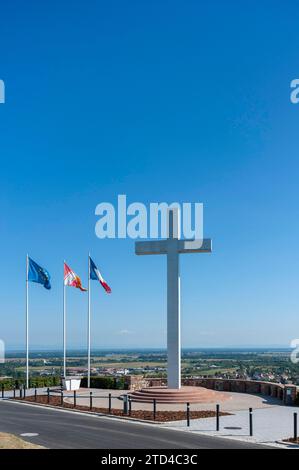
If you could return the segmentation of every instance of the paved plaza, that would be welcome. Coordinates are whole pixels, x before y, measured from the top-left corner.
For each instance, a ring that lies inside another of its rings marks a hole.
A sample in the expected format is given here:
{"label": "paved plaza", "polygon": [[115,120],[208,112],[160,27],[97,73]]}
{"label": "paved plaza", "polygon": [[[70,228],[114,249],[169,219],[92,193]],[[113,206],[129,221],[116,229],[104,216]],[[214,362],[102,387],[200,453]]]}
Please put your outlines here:
{"label": "paved plaza", "polygon": [[[160,426],[180,430],[184,430],[209,436],[214,436],[223,437],[251,442],[270,444],[274,444],[279,441],[293,436],[293,413],[297,412],[299,416],[299,408],[286,406],[278,399],[266,396],[228,392],[221,392],[228,394],[230,398],[220,403],[221,411],[231,412],[233,415],[220,417],[220,431],[215,430],[216,422],[215,418],[191,419],[189,429],[185,421],[169,422],[158,425]],[[94,407],[107,407],[108,401],[107,397],[110,392],[113,398],[112,403],[113,408],[122,409],[122,402],[119,398],[125,391],[92,389],[93,396],[103,396],[103,398],[93,398]],[[157,410],[186,410],[186,405],[161,404],[157,404]],[[193,404],[190,407],[191,410],[215,410],[215,403]],[[88,406],[89,400],[89,390],[83,389],[77,395],[85,395],[87,398],[77,398],[77,404]],[[148,403],[132,403],[132,409],[152,410],[152,405]],[[249,407],[253,408],[253,437],[249,437]],[[72,403],[73,399],[70,397],[64,400]]]}
{"label": "paved plaza", "polygon": [[[274,444],[282,440],[293,436],[293,413],[296,412],[299,414],[299,408],[283,406],[274,406],[253,409],[253,437],[249,437],[249,415],[248,410],[235,411],[233,415],[220,417],[220,429],[218,433],[215,429],[215,418],[195,419],[190,421],[190,426],[188,429],[185,421],[166,423],[164,426],[174,429],[188,430],[192,432],[210,436],[214,436],[231,438],[248,442],[253,442],[267,444]],[[290,447],[286,442],[282,447]],[[293,448],[299,448],[299,446],[290,445]]]}

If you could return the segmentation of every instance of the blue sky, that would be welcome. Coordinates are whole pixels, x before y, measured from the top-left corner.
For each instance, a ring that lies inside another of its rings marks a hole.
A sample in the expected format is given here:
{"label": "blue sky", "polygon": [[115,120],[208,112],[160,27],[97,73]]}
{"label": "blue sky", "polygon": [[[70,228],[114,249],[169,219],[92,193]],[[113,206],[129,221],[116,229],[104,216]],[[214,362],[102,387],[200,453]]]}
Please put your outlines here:
{"label": "blue sky", "polygon": [[[188,347],[286,345],[299,335],[299,236],[298,183],[299,171],[298,140],[299,106],[290,103],[290,81],[299,76],[298,43],[298,3],[290,0],[287,5],[277,1],[154,1],[24,2],[12,0],[1,6],[0,51],[0,77],[6,84],[6,103],[0,106],[0,153],[1,321],[0,336],[9,348],[24,346],[25,306],[25,253],[50,270],[53,288],[50,293],[38,285],[30,285],[30,340],[32,347],[60,347],[62,340],[62,264],[64,258],[86,283],[88,250],[114,291],[110,297],[93,282],[93,346],[98,347],[162,347],[166,345],[166,260],[162,257],[135,257],[133,240],[98,240],[95,235],[95,206],[104,201],[115,203],[118,194],[127,194],[128,202],[204,202],[204,233],[213,239],[214,254],[181,256],[182,294],[182,345]],[[68,347],[84,347],[86,343],[87,296],[68,288]]]}

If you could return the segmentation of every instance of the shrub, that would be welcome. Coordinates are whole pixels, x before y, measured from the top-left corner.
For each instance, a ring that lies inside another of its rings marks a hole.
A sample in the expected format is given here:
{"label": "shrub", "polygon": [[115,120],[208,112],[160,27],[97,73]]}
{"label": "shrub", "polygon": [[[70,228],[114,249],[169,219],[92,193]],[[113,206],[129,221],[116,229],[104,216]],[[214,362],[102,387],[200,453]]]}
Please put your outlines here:
{"label": "shrub", "polygon": [[40,376],[42,377],[32,377],[29,382],[30,387],[33,388],[45,387],[58,386],[61,384],[61,378],[58,376],[50,376],[44,377]]}
{"label": "shrub", "polygon": [[[121,390],[125,389],[125,379],[122,377],[115,377],[98,376],[94,377],[91,377],[91,388],[112,389],[117,389]],[[45,376],[47,377],[39,376],[32,376],[29,381],[29,388],[38,388],[45,387],[58,386],[61,384],[61,380],[60,376]],[[17,389],[22,388],[26,382],[25,378],[15,379],[11,378],[3,379],[2,380],[0,376],[0,391],[4,384],[4,390],[11,390],[15,387]],[[81,382],[81,387],[87,387],[87,377],[82,377]]]}
{"label": "shrub", "polygon": [[[56,386],[60,385],[61,381],[60,376],[49,376],[45,377],[39,376],[30,378],[29,383],[29,388],[34,388]],[[11,378],[7,379],[3,379],[2,380],[0,376],[0,386],[1,390],[3,385],[5,390],[11,390],[15,387],[17,389],[21,388],[25,385],[26,381],[24,378],[20,379],[13,379]]]}
{"label": "shrub", "polygon": [[[112,389],[125,389],[125,379],[122,377],[111,377],[101,376],[97,376],[95,377],[91,377],[90,382],[90,384],[91,388]],[[83,377],[81,380],[81,386],[85,388],[87,387],[87,377]]]}

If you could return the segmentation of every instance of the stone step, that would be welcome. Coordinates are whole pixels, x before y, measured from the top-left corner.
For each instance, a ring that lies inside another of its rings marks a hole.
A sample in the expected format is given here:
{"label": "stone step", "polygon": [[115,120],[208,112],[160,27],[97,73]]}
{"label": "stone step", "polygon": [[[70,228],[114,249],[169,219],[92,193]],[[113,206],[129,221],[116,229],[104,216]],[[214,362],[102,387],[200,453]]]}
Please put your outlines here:
{"label": "stone step", "polygon": [[210,395],[204,394],[186,394],[188,393],[182,394],[176,394],[178,395],[172,394],[151,394],[145,393],[147,394],[140,393],[136,393],[136,392],[130,396],[139,397],[153,399],[157,397],[165,399],[175,399],[179,397],[183,399],[188,398],[192,398],[207,397],[211,397],[215,395],[213,394],[208,394]]}
{"label": "stone step", "polygon": [[[175,404],[200,403],[202,402],[198,399],[194,398],[183,399],[179,398],[171,400],[169,399],[157,398],[156,401],[157,404]],[[145,397],[141,398],[137,398],[135,397],[131,399],[133,403],[152,403],[153,405],[153,399],[147,398]]]}
{"label": "stone step", "polygon": [[207,389],[203,387],[190,387],[186,386],[179,389],[169,389],[166,387],[150,387],[135,391],[129,394],[132,400],[136,402],[153,403],[154,398],[157,403],[216,403],[230,398],[229,394]]}

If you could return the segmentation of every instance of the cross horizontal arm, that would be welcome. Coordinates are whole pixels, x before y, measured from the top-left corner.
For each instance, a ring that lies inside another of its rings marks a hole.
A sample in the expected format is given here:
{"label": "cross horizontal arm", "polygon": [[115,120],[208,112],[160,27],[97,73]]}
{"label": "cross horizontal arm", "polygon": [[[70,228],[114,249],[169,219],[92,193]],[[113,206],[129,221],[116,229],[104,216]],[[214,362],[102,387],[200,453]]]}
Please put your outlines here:
{"label": "cross horizontal arm", "polygon": [[143,241],[135,242],[135,254],[138,255],[144,255],[163,254],[167,254],[167,240],[157,240],[155,241]]}
{"label": "cross horizontal arm", "polygon": [[[203,239],[201,240],[177,240],[177,252],[181,254],[192,253],[210,253],[212,250],[212,244],[210,239]],[[150,255],[167,254],[168,248],[169,240],[158,240],[156,241],[141,241],[135,242],[135,251],[136,255]]]}
{"label": "cross horizontal arm", "polygon": [[200,239],[196,240],[179,240],[179,253],[194,253],[199,252],[204,253],[208,253],[212,252],[212,240],[210,239]]}

